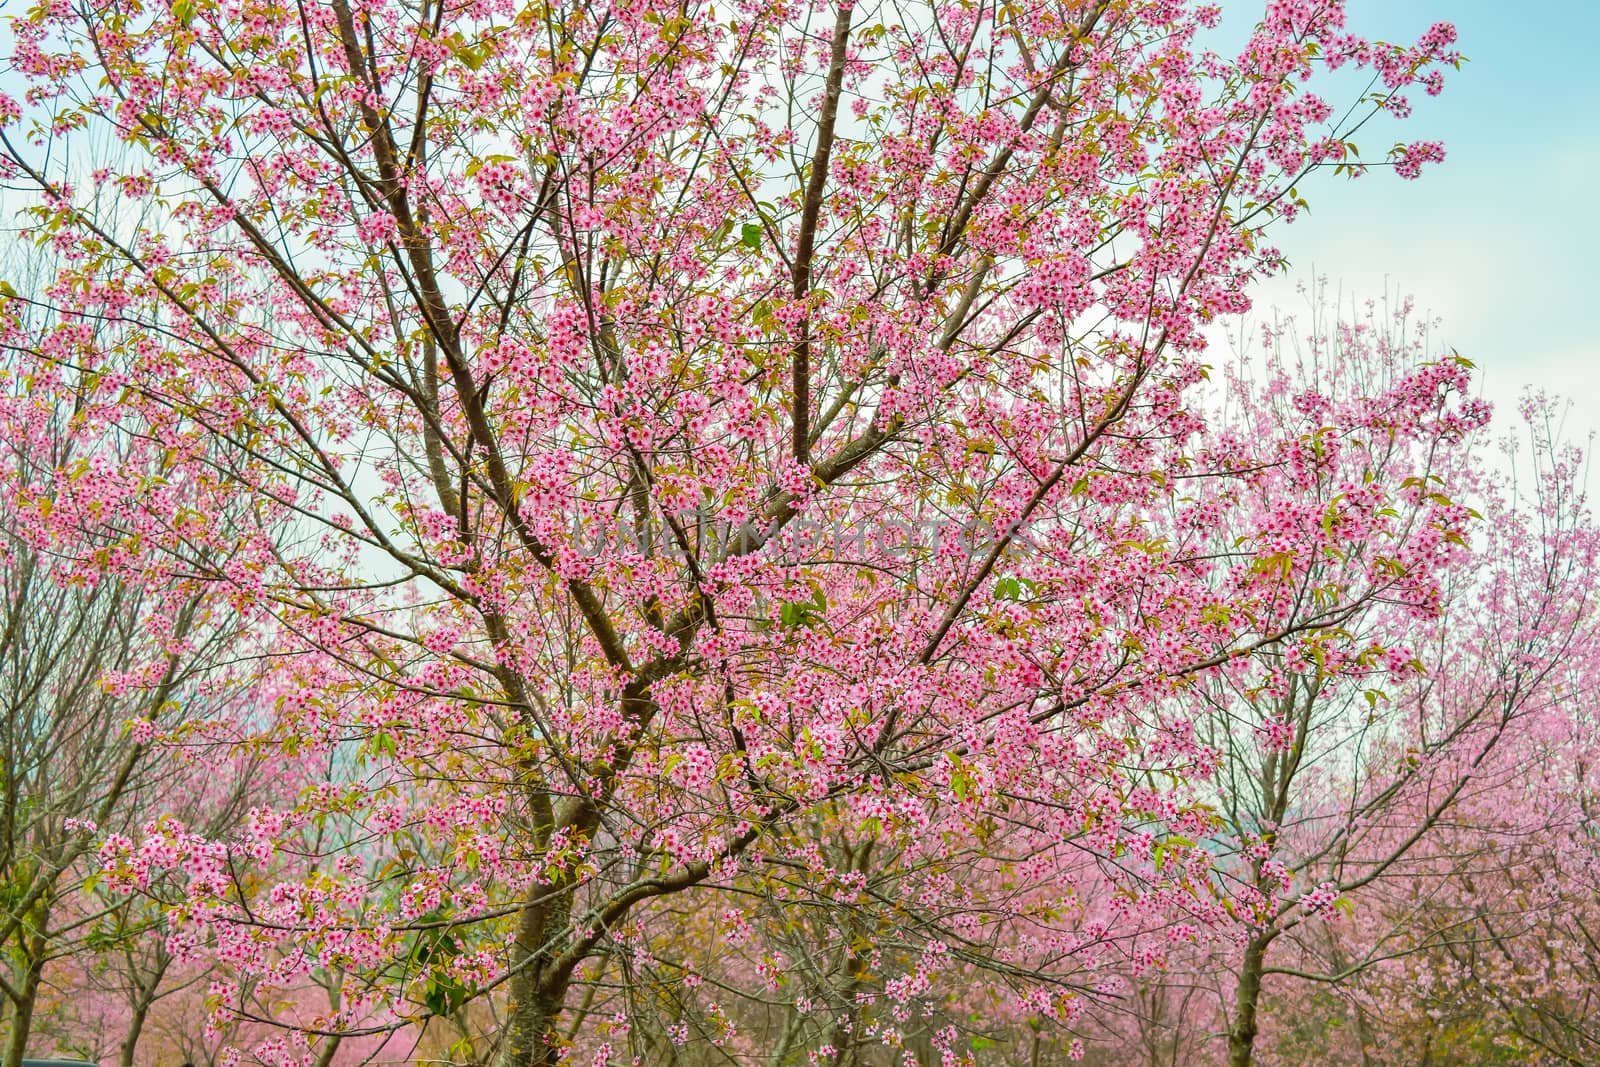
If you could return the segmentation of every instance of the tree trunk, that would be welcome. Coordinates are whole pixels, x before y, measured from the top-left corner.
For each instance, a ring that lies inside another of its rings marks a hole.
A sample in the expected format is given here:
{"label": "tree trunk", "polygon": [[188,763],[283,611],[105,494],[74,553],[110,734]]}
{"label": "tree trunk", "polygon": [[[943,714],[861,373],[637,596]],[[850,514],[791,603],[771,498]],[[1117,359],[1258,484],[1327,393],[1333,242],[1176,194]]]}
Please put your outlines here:
{"label": "tree trunk", "polygon": [[30,954],[25,972],[21,977],[17,990],[18,998],[11,1000],[10,1030],[7,1036],[1,1066],[6,1067],[20,1067],[21,1061],[25,1058],[32,1020],[42,976],[43,939],[36,934],[30,940],[30,948],[34,950]]}
{"label": "tree trunk", "polygon": [[151,969],[143,980],[139,976],[139,969],[133,952],[128,950],[129,975],[133,985],[133,994],[130,1001],[131,1017],[120,1048],[118,1063],[123,1067],[134,1067],[137,1048],[150,1010],[158,996],[158,991],[171,963],[171,957],[161,948],[157,953]]}
{"label": "tree trunk", "polygon": [[513,980],[500,1057],[500,1067],[556,1067],[562,1051],[554,1040],[563,1005],[565,988],[557,992],[544,988],[537,971],[531,975]]}
{"label": "tree trunk", "polygon": [[571,979],[571,972],[564,976],[547,973],[550,951],[546,943],[548,931],[566,929],[573,903],[569,891],[554,900],[543,901],[525,907],[519,916],[511,963],[516,972],[511,980],[506,1019],[503,1025],[498,1067],[555,1067],[560,1057],[557,1026]]}
{"label": "tree trunk", "polygon": [[1251,1067],[1253,1053],[1253,1044],[1258,1032],[1257,1009],[1260,998],[1265,952],[1271,938],[1257,934],[1247,944],[1235,996],[1234,1018],[1229,1033],[1229,1067]]}
{"label": "tree trunk", "polygon": [[119,1062],[123,1067],[134,1067],[136,1050],[144,1027],[153,998],[148,996],[142,988],[136,999],[125,1035],[120,1047]]}
{"label": "tree trunk", "polygon": [[149,1006],[148,1002],[141,1002],[133,1011],[119,1054],[119,1063],[124,1067],[134,1067],[135,1062],[134,1058],[140,1035],[147,1017]]}
{"label": "tree trunk", "polygon": [[777,1044],[768,1054],[767,1067],[781,1067],[796,1043],[804,1027],[804,1019],[792,1004],[784,1009],[781,1037]]}
{"label": "tree trunk", "polygon": [[334,1035],[325,1038],[321,1046],[314,1067],[329,1067],[342,1042],[342,1036]]}

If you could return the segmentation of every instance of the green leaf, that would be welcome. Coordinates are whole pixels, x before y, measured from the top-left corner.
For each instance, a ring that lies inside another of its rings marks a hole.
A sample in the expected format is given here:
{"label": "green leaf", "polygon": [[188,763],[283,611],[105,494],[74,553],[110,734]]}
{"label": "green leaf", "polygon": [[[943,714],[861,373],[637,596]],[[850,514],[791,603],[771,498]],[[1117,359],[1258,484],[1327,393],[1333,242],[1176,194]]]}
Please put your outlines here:
{"label": "green leaf", "polygon": [[429,981],[424,993],[423,1001],[428,1010],[436,1015],[451,1015],[462,1006],[467,998],[468,991],[461,983],[449,978],[436,978]]}
{"label": "green leaf", "polygon": [[781,603],[779,610],[779,620],[782,625],[788,627],[806,626],[820,621],[827,608],[826,594],[818,587],[813,587],[813,595],[808,600]]}
{"label": "green leaf", "polygon": [[752,250],[759,250],[762,236],[762,227],[757,223],[745,223],[741,228],[741,244]]}

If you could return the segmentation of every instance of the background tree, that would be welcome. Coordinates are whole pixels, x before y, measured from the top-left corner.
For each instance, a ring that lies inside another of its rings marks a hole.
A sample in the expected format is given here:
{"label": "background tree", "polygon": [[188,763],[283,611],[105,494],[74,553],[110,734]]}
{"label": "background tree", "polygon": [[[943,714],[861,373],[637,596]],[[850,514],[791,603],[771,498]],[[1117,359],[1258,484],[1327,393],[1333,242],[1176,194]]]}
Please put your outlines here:
{"label": "background tree", "polygon": [[[1153,1058],[1204,1055],[1209,1035],[1226,1032],[1231,1062],[1250,1063],[1264,1011],[1276,1016],[1271,1046],[1289,1061],[1410,1062],[1429,1053],[1411,1041],[1392,1040],[1394,1007],[1417,1002],[1411,955],[1438,962],[1532,934],[1531,901],[1554,897],[1504,879],[1522,866],[1535,842],[1570,838],[1578,819],[1567,768],[1595,689],[1596,601],[1589,579],[1598,547],[1575,452],[1551,437],[1547,412],[1533,405],[1522,413],[1532,441],[1521,483],[1483,462],[1483,449],[1441,453],[1426,439],[1415,448],[1376,421],[1337,414],[1344,405],[1384,413],[1424,353],[1426,325],[1413,329],[1408,305],[1335,322],[1319,300],[1306,343],[1291,347],[1287,328],[1268,329],[1266,365],[1233,381],[1239,413],[1219,434],[1213,457],[1246,472],[1246,492],[1293,501],[1300,523],[1321,529],[1325,559],[1306,573],[1322,579],[1372,549],[1349,516],[1381,517],[1385,509],[1367,510],[1362,494],[1375,481],[1398,480],[1443,511],[1482,508],[1469,533],[1474,562],[1440,588],[1438,614],[1375,598],[1340,624],[1348,639],[1335,654],[1357,657],[1330,673],[1320,633],[1262,657],[1272,666],[1265,682],[1214,675],[1194,727],[1217,762],[1214,797],[1221,832],[1210,847],[1237,936],[1174,951],[1163,970],[1132,983],[1133,1026],[1111,1040],[1125,1047],[1136,1033]],[[1436,548],[1465,557],[1470,545],[1440,526]],[[1253,445],[1267,426],[1279,426],[1278,444]],[[1217,533],[1220,552],[1238,532],[1223,525]],[[1451,1011],[1473,1014],[1459,996]]]}
{"label": "background tree", "polygon": [[[0,362],[0,693],[0,895],[0,937],[8,967],[0,982],[7,1024],[3,1063],[12,1067],[25,1055],[41,995],[52,998],[46,970],[71,957],[103,952],[160,953],[159,916],[132,913],[126,903],[90,892],[101,835],[130,832],[169,813],[204,812],[196,822],[221,833],[242,815],[256,761],[235,758],[200,770],[163,742],[236,710],[242,676],[234,670],[241,634],[206,598],[206,587],[116,557],[123,533],[106,505],[138,485],[164,484],[169,473],[142,443],[80,419],[86,380],[65,367],[34,375],[10,355]],[[142,1017],[162,975],[154,972],[136,987],[120,1061],[131,1064]],[[15,328],[44,329],[45,316],[16,310]],[[161,493],[170,506],[181,503],[181,493]]]}
{"label": "background tree", "polygon": [[[1594,1055],[1592,945],[1587,932],[1595,928],[1591,768],[1596,644],[1587,564],[1581,555],[1593,534],[1582,485],[1585,456],[1560,438],[1560,406],[1546,398],[1530,397],[1522,404],[1523,441],[1510,452],[1517,478],[1505,488],[1501,509],[1514,500],[1518,517],[1499,524],[1518,551],[1499,551],[1505,575],[1517,574],[1530,590],[1553,581],[1555,596],[1497,610],[1491,632],[1496,647],[1515,647],[1536,613],[1543,613],[1549,634],[1567,637],[1552,659],[1526,654],[1519,669],[1520,681],[1534,684],[1513,728],[1411,860],[1411,878],[1395,879],[1359,899],[1355,930],[1336,923],[1299,968],[1323,974],[1349,972],[1333,991],[1332,1018],[1354,1020],[1367,1039],[1358,1054],[1371,1063],[1446,1061],[1584,1063]],[[1364,942],[1382,947],[1363,967],[1330,967],[1331,949]],[[1559,565],[1565,550],[1579,553],[1580,573],[1562,576]]]}

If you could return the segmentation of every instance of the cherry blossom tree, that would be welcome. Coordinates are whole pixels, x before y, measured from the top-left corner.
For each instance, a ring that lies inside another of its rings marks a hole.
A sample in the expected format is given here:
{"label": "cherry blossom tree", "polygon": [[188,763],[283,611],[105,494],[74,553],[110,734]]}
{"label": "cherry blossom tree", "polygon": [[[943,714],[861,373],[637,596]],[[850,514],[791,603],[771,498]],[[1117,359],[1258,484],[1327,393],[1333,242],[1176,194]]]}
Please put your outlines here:
{"label": "cherry blossom tree", "polygon": [[[1403,46],[1348,33],[1337,0],[1273,0],[1237,58],[1200,46],[1219,9],[1164,0],[889,6],[758,3],[271,2],[55,0],[12,21],[25,98],[0,100],[5,177],[31,191],[22,232],[66,261],[46,285],[8,288],[7,305],[50,308],[47,330],[11,310],[0,340],[45,391],[82,382],[74,418],[140,443],[171,485],[84,477],[50,513],[112,525],[117,541],[72,563],[118,575],[158,570],[225,602],[262,645],[273,724],[255,742],[330,768],[297,804],[260,804],[232,837],[169,822],[107,839],[100,853],[116,886],[154,894],[171,879],[175,945],[224,957],[238,974],[215,993],[220,1017],[314,982],[333,997],[274,1012],[287,1032],[252,1049],[271,1064],[446,1023],[484,1001],[499,1015],[488,1049],[506,1067],[555,1063],[579,1039],[597,1063],[638,1053],[630,1022],[588,1014],[586,984],[626,980],[690,890],[828,910],[841,974],[886,998],[891,1024],[957,969],[1018,985],[1037,1017],[1070,1022],[1110,959],[1157,959],[1171,927],[1218,920],[1193,794],[1149,787],[1163,768],[1180,782],[1210,757],[1192,730],[1146,713],[1229,684],[1270,685],[1288,651],[1314,639],[1334,673],[1368,647],[1340,627],[1373,602],[1431,613],[1465,517],[1380,476],[1337,531],[1374,547],[1328,572],[1322,512],[1233,492],[1236,472],[1196,462],[1204,325],[1247,307],[1251,281],[1281,265],[1265,227],[1300,212],[1314,171],[1363,172],[1351,134],[1374,117],[1399,118],[1458,61],[1448,23]],[[1454,363],[1395,381],[1385,426],[1448,451],[1477,416]],[[1369,91],[1339,110],[1303,83],[1338,66],[1370,73]],[[1225,559],[1195,557],[1213,521],[1252,531]],[[1418,140],[1385,157],[1408,179],[1443,150]],[[115,165],[82,166],[73,147],[100,137],[123,146]],[[902,905],[938,920],[903,926],[903,944],[873,944]],[[709,1002],[710,1042],[737,1042],[730,1013]],[[837,856],[901,856],[880,881]],[[1166,536],[1153,515],[1192,510],[1188,534]],[[715,931],[734,936],[753,909],[730,908]],[[846,1056],[839,1039],[818,1034],[815,1055]]]}
{"label": "cherry blossom tree", "polygon": [[[1322,978],[1338,974],[1336,1006],[1363,1036],[1361,1054],[1376,1062],[1410,1062],[1429,1057],[1494,1062],[1573,1063],[1593,1058],[1596,1038],[1593,997],[1595,905],[1592,768],[1597,639],[1592,609],[1592,526],[1581,489],[1585,456],[1559,436],[1561,406],[1541,396],[1523,403],[1523,439],[1512,455],[1518,478],[1505,489],[1489,572],[1523,587],[1513,607],[1499,607],[1485,629],[1466,630],[1489,648],[1523,649],[1517,679],[1527,688],[1517,720],[1409,858],[1409,877],[1386,879],[1354,898],[1355,912],[1303,948],[1294,969]],[[1485,681],[1482,669],[1462,672],[1480,689]],[[1535,632],[1554,644],[1541,650],[1529,637]]]}
{"label": "cherry blossom tree", "polygon": [[[77,420],[85,382],[73,373],[45,370],[43,381],[11,355],[0,359],[0,493],[0,787],[0,898],[5,901],[0,937],[8,967],[0,979],[6,1023],[5,1064],[12,1067],[26,1054],[41,996],[67,1005],[57,981],[95,953],[160,947],[159,916],[133,915],[125,901],[95,895],[96,845],[104,833],[129,832],[168,813],[197,814],[195,822],[221,832],[238,818],[260,760],[237,757],[200,768],[169,743],[232,711],[242,687],[235,661],[239,635],[228,612],[216,613],[204,586],[176,580],[167,572],[101,566],[119,549],[122,531],[96,517],[99,502],[134,481],[160,481],[165,470],[138,443]],[[119,1061],[131,1064],[141,1021],[157,991],[159,972],[137,987]],[[48,317],[13,306],[15,328],[40,329]],[[87,992],[76,980],[67,982],[71,993]],[[38,277],[40,260],[22,260]]]}
{"label": "cherry blossom tree", "polygon": [[[1328,317],[1325,295],[1313,294],[1313,325],[1302,346],[1287,325],[1266,329],[1267,357],[1230,385],[1237,411],[1200,455],[1247,473],[1244,492],[1295,501],[1304,522],[1318,522],[1328,536],[1324,558],[1307,576],[1346,567],[1373,547],[1345,525],[1371,485],[1396,480],[1443,510],[1482,509],[1465,531],[1438,525],[1441,547],[1468,562],[1437,590],[1437,611],[1375,598],[1343,620],[1340,647],[1330,650],[1321,631],[1263,653],[1272,673],[1243,685],[1219,671],[1204,685],[1194,729],[1218,762],[1212,798],[1220,820],[1209,845],[1235,932],[1177,950],[1159,973],[1135,976],[1128,1001],[1134,1026],[1113,1032],[1112,1045],[1141,1043],[1155,1055],[1206,1055],[1207,1034],[1227,1033],[1231,1063],[1252,1063],[1262,1011],[1279,1018],[1269,1042],[1287,1060],[1410,1062],[1428,1053],[1400,1040],[1387,1045],[1401,1060],[1385,1059],[1386,1014],[1415,1001],[1414,967],[1516,947],[1538,959],[1542,943],[1535,899],[1572,916],[1573,893],[1548,869],[1540,892],[1520,880],[1535,843],[1580,840],[1585,708],[1596,690],[1597,600],[1591,579],[1600,540],[1582,491],[1580,454],[1551,433],[1548,404],[1529,403],[1521,414],[1532,445],[1505,468],[1524,467],[1520,481],[1485,461],[1484,432],[1459,423],[1480,445],[1445,453],[1427,438],[1407,440],[1384,424],[1355,416],[1348,406],[1375,414],[1386,410],[1385,386],[1425,365],[1426,323],[1412,324],[1408,302],[1340,320]],[[1325,1026],[1341,1018],[1347,1046],[1329,1047]],[[1217,528],[1219,552],[1238,531]],[[1539,984],[1552,985],[1550,971],[1534,964]],[[1330,669],[1329,656],[1355,658]]]}
{"label": "cherry blossom tree", "polygon": [[[1550,737],[1567,735],[1577,701],[1593,693],[1597,598],[1589,580],[1600,545],[1569,458],[1543,449],[1538,458],[1538,491],[1522,501],[1489,483],[1475,495],[1485,518],[1476,536],[1481,563],[1441,592],[1446,605],[1439,618],[1422,620],[1411,643],[1388,648],[1383,671],[1347,672],[1340,683],[1322,684],[1325,671],[1312,655],[1285,664],[1286,685],[1272,695],[1276,717],[1292,730],[1277,747],[1267,740],[1252,754],[1232,730],[1226,820],[1249,864],[1245,892],[1252,930],[1240,967],[1230,1038],[1233,1062],[1247,1063],[1254,1010],[1264,980],[1337,984],[1378,963],[1424,948],[1415,915],[1435,882],[1458,890],[1472,885],[1474,869],[1550,826],[1549,801],[1528,778],[1534,754]],[[1302,936],[1344,907],[1359,910],[1370,900],[1369,914],[1337,936]],[[1265,953],[1279,936],[1295,942],[1290,961],[1269,965]],[[1440,947],[1454,946],[1471,927],[1463,923],[1431,931]],[[1419,471],[1425,493],[1436,489],[1431,472]],[[1405,908],[1379,898],[1408,897]]]}

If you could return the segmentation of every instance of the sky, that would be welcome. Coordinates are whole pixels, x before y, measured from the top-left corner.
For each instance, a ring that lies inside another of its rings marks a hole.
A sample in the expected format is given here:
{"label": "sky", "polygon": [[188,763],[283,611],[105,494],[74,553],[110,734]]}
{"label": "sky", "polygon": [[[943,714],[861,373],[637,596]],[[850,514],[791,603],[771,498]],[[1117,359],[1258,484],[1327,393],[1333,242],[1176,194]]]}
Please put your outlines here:
{"label": "sky", "polygon": [[[1600,29],[1600,0],[1349,0],[1348,30],[1365,36],[1410,43],[1435,21],[1454,21],[1467,62],[1437,99],[1413,92],[1414,118],[1357,138],[1365,158],[1376,158],[1395,140],[1443,139],[1448,159],[1410,182],[1376,169],[1358,181],[1328,178],[1303,190],[1313,206],[1310,215],[1273,233],[1272,240],[1291,260],[1291,274],[1268,284],[1255,306],[1305,307],[1295,282],[1324,276],[1349,299],[1399,292],[1413,294],[1418,309],[1442,320],[1435,339],[1476,363],[1482,395],[1496,404],[1497,421],[1514,419],[1516,400],[1529,385],[1571,399],[1566,435],[1578,444],[1600,431],[1600,275],[1592,261],[1600,249],[1600,67],[1592,53]],[[1259,10],[1259,5],[1223,2],[1224,12]]]}

